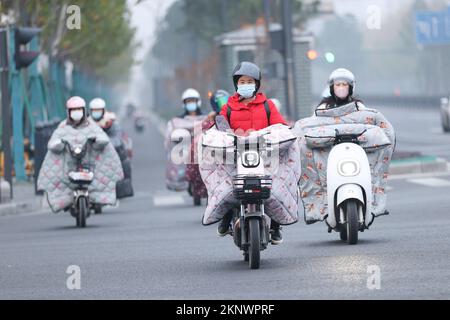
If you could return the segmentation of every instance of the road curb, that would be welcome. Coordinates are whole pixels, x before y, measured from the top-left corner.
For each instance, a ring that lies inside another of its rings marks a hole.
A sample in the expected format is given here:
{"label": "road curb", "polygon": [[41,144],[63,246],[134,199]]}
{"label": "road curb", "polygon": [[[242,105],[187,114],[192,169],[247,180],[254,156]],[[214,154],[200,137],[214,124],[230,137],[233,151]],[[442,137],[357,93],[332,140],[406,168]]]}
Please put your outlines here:
{"label": "road curb", "polygon": [[446,160],[441,158],[435,157],[419,157],[415,158],[410,158],[398,160],[393,160],[390,165],[389,174],[392,175],[397,175],[412,174],[423,173],[444,172],[448,171],[448,164]]}

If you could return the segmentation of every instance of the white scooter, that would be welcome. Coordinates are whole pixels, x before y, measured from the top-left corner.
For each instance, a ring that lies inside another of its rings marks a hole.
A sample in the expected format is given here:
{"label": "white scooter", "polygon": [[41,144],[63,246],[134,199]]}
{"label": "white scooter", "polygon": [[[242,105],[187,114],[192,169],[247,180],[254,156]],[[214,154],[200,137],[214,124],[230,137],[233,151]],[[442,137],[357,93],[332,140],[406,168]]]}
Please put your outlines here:
{"label": "white scooter", "polygon": [[346,241],[350,244],[356,244],[358,240],[358,231],[363,232],[371,223],[373,218],[371,214],[372,192],[371,171],[367,155],[363,148],[359,144],[358,137],[365,133],[355,134],[340,134],[336,129],[335,145],[331,150],[328,157],[327,168],[327,184],[328,206],[328,214],[326,220],[329,227],[329,233],[333,230],[340,232],[340,236],[341,240]]}
{"label": "white scooter", "polygon": [[234,136],[235,140],[235,153],[237,169],[237,174],[233,178],[233,193],[236,199],[239,200],[239,208],[235,208],[234,213],[232,227],[232,232],[235,245],[241,249],[244,253],[244,260],[249,262],[250,269],[258,269],[260,265],[260,251],[265,250],[270,242],[270,219],[265,213],[264,207],[266,199],[270,199],[272,183],[272,178],[266,174],[265,169],[263,154],[273,149],[266,144],[264,138],[264,134],[258,135],[250,138],[238,137]]}

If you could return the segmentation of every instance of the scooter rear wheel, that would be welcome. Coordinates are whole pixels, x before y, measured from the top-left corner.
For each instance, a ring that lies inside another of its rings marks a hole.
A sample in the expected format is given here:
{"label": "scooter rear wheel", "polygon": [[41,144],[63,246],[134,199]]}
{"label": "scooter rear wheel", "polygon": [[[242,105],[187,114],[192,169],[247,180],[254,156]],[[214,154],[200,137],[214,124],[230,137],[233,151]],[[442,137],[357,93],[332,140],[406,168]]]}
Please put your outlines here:
{"label": "scooter rear wheel", "polygon": [[341,225],[340,228],[340,239],[343,241],[347,241],[347,225]]}
{"label": "scooter rear wheel", "polygon": [[101,214],[102,212],[102,206],[98,204],[97,203],[94,207],[94,210],[95,214]]}
{"label": "scooter rear wheel", "polygon": [[249,260],[249,255],[248,251],[245,251],[243,255],[244,255],[244,261],[248,262]]}

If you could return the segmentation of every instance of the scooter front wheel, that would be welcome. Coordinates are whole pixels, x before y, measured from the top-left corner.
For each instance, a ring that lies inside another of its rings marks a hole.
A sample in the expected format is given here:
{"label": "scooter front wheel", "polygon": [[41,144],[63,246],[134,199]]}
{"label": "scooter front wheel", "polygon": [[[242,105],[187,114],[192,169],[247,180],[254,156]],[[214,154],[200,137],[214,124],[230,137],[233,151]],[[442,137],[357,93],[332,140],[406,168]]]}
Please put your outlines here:
{"label": "scooter front wheel", "polygon": [[80,197],[78,200],[78,210],[76,219],[77,227],[79,227],[84,228],[86,225],[87,209],[88,211],[87,206],[86,200],[84,197]]}
{"label": "scooter front wheel", "polygon": [[249,265],[251,269],[258,269],[260,265],[260,223],[259,219],[255,218],[250,218],[248,222],[249,232],[248,230],[249,240],[248,238],[249,244],[249,248],[248,252],[249,256]]}
{"label": "scooter front wheel", "polygon": [[347,228],[346,226],[347,240],[348,244],[352,245],[357,244],[358,240],[359,225],[359,221],[358,206],[356,201],[354,200],[348,200],[346,203],[346,212]]}

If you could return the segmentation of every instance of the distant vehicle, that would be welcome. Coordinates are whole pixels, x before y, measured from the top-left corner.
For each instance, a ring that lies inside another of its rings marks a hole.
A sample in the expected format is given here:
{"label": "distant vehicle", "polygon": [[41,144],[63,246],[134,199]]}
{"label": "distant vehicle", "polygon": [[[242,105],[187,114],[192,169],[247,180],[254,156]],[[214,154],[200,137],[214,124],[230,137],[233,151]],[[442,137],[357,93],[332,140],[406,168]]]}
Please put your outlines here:
{"label": "distant vehicle", "polygon": [[131,117],[136,111],[136,107],[135,106],[133,103],[129,103],[126,105],[126,109],[127,117]]}
{"label": "distant vehicle", "polygon": [[135,112],[134,115],[134,127],[136,132],[141,133],[144,131],[146,122],[146,118],[144,114],[140,112]]}
{"label": "distant vehicle", "polygon": [[441,119],[442,127],[444,132],[450,132],[450,96],[445,97],[441,98],[441,109],[440,107]]}

